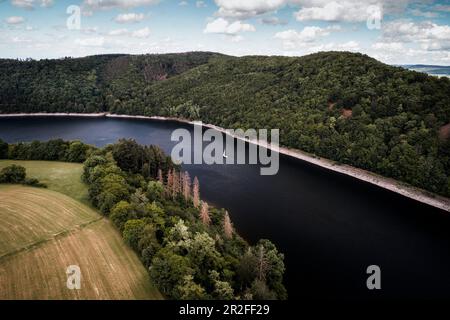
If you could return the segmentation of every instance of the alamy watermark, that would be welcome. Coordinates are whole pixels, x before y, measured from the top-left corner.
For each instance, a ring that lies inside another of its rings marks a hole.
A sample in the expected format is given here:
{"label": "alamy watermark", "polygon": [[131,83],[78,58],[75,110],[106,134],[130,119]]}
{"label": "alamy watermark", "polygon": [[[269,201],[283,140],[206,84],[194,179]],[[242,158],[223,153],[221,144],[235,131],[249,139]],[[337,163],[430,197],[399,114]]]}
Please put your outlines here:
{"label": "alamy watermark", "polygon": [[66,285],[69,290],[80,290],[81,288],[81,270],[79,266],[75,265],[71,265],[66,268],[67,280]]}
{"label": "alamy watermark", "polygon": [[366,284],[367,288],[370,290],[380,290],[381,288],[381,270],[379,266],[377,265],[371,265],[367,267],[366,272],[366,273],[370,275],[367,279]]}
{"label": "alamy watermark", "polygon": [[367,9],[366,11],[368,16],[366,21],[366,25],[369,30],[377,30],[381,29],[381,24],[383,17],[383,7],[380,5],[370,5]]}
{"label": "alamy watermark", "polygon": [[67,7],[66,12],[69,16],[66,21],[66,25],[69,30],[80,30],[81,28],[81,10],[80,6],[74,5],[69,5],[71,6]]}
{"label": "alamy watermark", "polygon": [[[270,143],[269,140],[269,130],[265,129],[249,129],[245,131],[241,129],[228,129],[223,131],[226,132],[225,145],[223,139],[222,132],[215,129],[208,129],[204,131],[201,122],[194,122],[194,134],[193,138],[190,131],[182,128],[174,130],[171,136],[171,140],[178,142],[172,150],[171,154],[173,161],[183,164],[259,164],[264,166],[260,168],[260,175],[274,175],[278,173],[279,167],[279,129],[270,129]],[[248,155],[246,152],[246,142],[248,142]],[[203,149],[204,142],[208,143]]]}

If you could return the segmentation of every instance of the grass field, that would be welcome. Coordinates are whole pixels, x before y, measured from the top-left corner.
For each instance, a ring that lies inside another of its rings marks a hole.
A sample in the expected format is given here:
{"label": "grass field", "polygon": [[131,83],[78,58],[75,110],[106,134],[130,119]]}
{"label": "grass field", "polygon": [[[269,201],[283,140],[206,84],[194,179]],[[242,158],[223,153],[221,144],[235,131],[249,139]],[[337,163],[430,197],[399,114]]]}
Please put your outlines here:
{"label": "grass field", "polygon": [[[148,274],[133,251],[124,245],[123,241],[109,221],[103,219],[74,232],[44,243],[38,247],[28,251],[23,251],[15,255],[0,260],[0,299],[160,299],[161,295],[151,284]],[[66,268],[71,265],[76,265],[80,267],[81,273],[81,290],[68,290],[66,284],[67,279]]]}
{"label": "grass field", "polygon": [[69,196],[85,204],[90,205],[88,198],[88,192],[86,187],[81,180],[83,168],[82,164],[74,163],[40,161],[0,160],[0,170],[3,168],[12,164],[20,165],[26,168],[27,172],[27,177],[36,178],[47,185],[49,190],[56,191]]}
{"label": "grass field", "polygon": [[19,186],[12,186],[0,185],[0,257],[49,239],[60,233],[66,232],[80,225],[91,222],[100,218],[95,211],[81,203],[67,196],[57,192],[44,189]]}
{"label": "grass field", "polygon": [[[84,184],[79,180],[79,176],[70,172],[72,167],[81,175],[81,166],[56,162],[0,161],[0,167],[13,163],[25,166],[30,177],[35,177],[48,184],[49,189],[35,188],[16,185],[0,185],[0,299],[162,299],[161,294],[152,285],[147,272],[135,253],[124,243],[119,233],[110,221],[98,214],[95,210],[81,202],[87,192]],[[69,265],[78,265],[81,270],[81,290],[69,290],[66,285],[67,278],[66,270]],[[73,198],[69,197],[70,191],[74,189]],[[76,179],[71,187],[71,177]]]}

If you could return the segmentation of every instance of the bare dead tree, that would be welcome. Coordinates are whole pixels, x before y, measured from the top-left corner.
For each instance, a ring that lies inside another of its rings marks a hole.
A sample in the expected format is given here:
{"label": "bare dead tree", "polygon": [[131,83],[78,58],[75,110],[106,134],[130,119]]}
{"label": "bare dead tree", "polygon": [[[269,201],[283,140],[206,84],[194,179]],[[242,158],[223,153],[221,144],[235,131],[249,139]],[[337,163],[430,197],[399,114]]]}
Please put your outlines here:
{"label": "bare dead tree", "polygon": [[209,213],[209,206],[206,202],[202,201],[201,204],[200,217],[204,225],[210,225],[211,221],[211,219]]}
{"label": "bare dead tree", "polygon": [[191,197],[191,180],[188,172],[186,170],[183,177],[183,194],[186,201],[190,201],[189,200]]}
{"label": "bare dead tree", "polygon": [[173,170],[169,170],[167,175],[167,179],[166,192],[167,196],[172,196],[173,190]]}
{"label": "bare dead tree", "polygon": [[173,178],[172,193],[172,197],[175,199],[179,193],[180,191],[180,181],[179,174],[175,169],[173,172]]}
{"label": "bare dead tree", "polygon": [[226,237],[229,239],[231,239],[234,231],[228,211],[226,211],[224,217],[223,225],[225,237]]}
{"label": "bare dead tree", "polygon": [[258,279],[262,281],[265,281],[266,275],[269,268],[269,264],[266,255],[265,249],[261,244],[258,248],[257,255],[257,265]]}
{"label": "bare dead tree", "polygon": [[158,181],[163,185],[164,185],[164,181],[162,171],[161,169],[158,169]]}
{"label": "bare dead tree", "polygon": [[196,208],[199,208],[200,206],[200,190],[199,181],[197,177],[194,177],[193,184],[193,203]]}

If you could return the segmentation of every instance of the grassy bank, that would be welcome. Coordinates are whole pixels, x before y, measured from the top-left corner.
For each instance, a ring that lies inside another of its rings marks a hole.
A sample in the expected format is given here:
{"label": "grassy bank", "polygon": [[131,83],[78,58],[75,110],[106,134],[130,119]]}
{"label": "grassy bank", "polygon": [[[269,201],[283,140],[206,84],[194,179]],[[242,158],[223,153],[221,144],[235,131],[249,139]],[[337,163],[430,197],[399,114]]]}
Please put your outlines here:
{"label": "grassy bank", "polygon": [[0,170],[5,167],[14,164],[22,166],[26,168],[28,177],[37,179],[48,186],[48,189],[61,193],[70,197],[87,205],[90,205],[88,198],[88,192],[86,187],[81,180],[81,175],[83,169],[82,164],[61,162],[37,161],[4,160],[0,160]]}

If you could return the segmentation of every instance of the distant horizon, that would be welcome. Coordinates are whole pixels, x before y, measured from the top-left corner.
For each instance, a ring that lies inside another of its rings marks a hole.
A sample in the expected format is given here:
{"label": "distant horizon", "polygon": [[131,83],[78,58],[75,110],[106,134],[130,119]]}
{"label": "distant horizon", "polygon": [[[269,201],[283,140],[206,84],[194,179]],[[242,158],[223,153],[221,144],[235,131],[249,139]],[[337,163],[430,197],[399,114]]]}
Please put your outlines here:
{"label": "distant horizon", "polygon": [[236,56],[260,55],[271,56],[300,56],[323,51],[341,51],[360,52],[389,65],[406,64],[450,65],[450,5],[447,0],[429,0],[423,3],[412,0],[393,1],[385,0],[336,0],[332,1],[320,0],[169,0],[10,0],[0,2],[0,53],[6,59],[56,59],[66,57],[80,57],[104,54],[156,54],[207,51]]}
{"label": "distant horizon", "polygon": [[435,67],[446,67],[450,68],[450,65],[439,64],[415,63],[394,63],[392,64],[384,62],[363,52],[339,51],[332,50],[313,52],[315,53],[308,53],[303,55],[293,56],[277,55],[251,54],[238,56],[238,55],[227,54],[215,51],[203,50],[194,50],[192,51],[175,52],[153,53],[105,53],[91,54],[83,56],[65,56],[48,58],[18,57],[20,58],[0,57],[0,60],[17,60],[22,61],[31,60],[35,61],[50,60],[77,59],[81,59],[89,57],[98,56],[111,56],[118,55],[131,56],[154,55],[170,55],[175,54],[198,53],[206,53],[219,54],[227,56],[239,58],[246,57],[254,56],[267,57],[276,57],[299,58],[319,53],[334,52],[343,52],[366,55],[382,63],[393,66],[406,67],[418,66]]}

